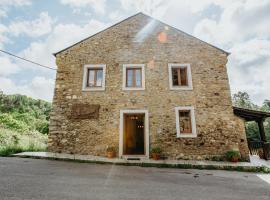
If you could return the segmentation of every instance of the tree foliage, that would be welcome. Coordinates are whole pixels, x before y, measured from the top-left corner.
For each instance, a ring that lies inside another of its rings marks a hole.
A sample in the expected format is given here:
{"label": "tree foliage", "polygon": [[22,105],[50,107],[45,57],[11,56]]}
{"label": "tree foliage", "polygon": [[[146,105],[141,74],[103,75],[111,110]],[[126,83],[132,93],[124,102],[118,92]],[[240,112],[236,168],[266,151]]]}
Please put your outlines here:
{"label": "tree foliage", "polygon": [[[266,112],[270,112],[270,100],[265,100],[262,106],[259,106],[253,103],[252,102],[247,92],[239,92],[238,93],[233,95],[233,105],[237,107],[249,109],[253,110],[257,110]],[[247,122],[246,125],[247,137],[251,140],[259,140],[260,138],[259,133],[259,129],[257,123],[252,121],[253,122]],[[267,118],[264,123],[265,127],[266,136],[269,142],[270,140],[270,118]]]}
{"label": "tree foliage", "polygon": [[48,134],[49,115],[51,108],[51,103],[42,100],[38,100],[22,95],[17,94],[15,95],[6,95],[1,92],[0,95],[0,126],[21,132],[36,130],[44,134]]}

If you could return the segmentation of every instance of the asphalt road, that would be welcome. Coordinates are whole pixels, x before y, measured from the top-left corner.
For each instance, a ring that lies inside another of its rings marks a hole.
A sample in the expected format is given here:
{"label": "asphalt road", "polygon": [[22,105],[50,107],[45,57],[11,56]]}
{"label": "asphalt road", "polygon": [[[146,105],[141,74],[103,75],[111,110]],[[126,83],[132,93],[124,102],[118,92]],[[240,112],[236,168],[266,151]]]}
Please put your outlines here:
{"label": "asphalt road", "polygon": [[25,199],[66,199],[64,200],[73,199],[108,199],[112,200],[131,199],[142,199],[167,200],[171,199],[214,200],[230,200],[234,199],[253,200],[270,200],[270,184],[258,178],[256,174],[235,172],[198,170],[178,169],[167,169],[151,168],[131,167],[82,163],[77,163],[61,161],[43,160],[15,158],[0,158],[0,200],[10,199],[14,200]]}

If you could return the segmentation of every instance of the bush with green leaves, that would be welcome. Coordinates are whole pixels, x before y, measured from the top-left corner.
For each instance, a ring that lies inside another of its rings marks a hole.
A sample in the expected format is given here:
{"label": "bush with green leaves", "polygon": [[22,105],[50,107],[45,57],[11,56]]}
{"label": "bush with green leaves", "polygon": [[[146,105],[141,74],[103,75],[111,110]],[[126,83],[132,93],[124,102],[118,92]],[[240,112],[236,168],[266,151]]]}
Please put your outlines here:
{"label": "bush with green leaves", "polygon": [[[233,105],[237,107],[254,110],[262,111],[266,112],[270,112],[270,100],[265,100],[262,106],[259,106],[253,103],[252,102],[247,92],[239,92],[233,95]],[[250,140],[255,141],[259,140],[259,129],[257,123],[253,121],[246,123],[246,128],[247,138]],[[265,127],[265,132],[267,140],[270,142],[270,118],[267,118],[265,121],[264,125]]]}
{"label": "bush with green leaves", "polygon": [[49,114],[51,110],[51,103],[41,100],[36,100],[26,96],[22,95],[6,95],[0,92],[0,126],[3,127],[20,132],[34,131],[38,131],[44,134],[48,134],[49,128]]}
{"label": "bush with green leaves", "polygon": [[235,158],[240,159],[241,157],[240,153],[238,152],[240,151],[234,150],[230,150],[226,152],[226,156],[227,160],[232,160],[230,159]]}
{"label": "bush with green leaves", "polygon": [[161,154],[162,151],[160,147],[156,146],[156,147],[151,148],[151,153]]}
{"label": "bush with green leaves", "polygon": [[41,134],[42,133],[36,131],[24,133],[19,132],[8,129],[2,128],[0,128],[0,156],[8,156],[12,154],[21,152],[26,151],[46,151],[47,147],[47,142],[48,138],[47,135]]}
{"label": "bush with green leaves", "polygon": [[15,119],[14,119],[12,115],[7,113],[2,113],[4,114],[0,114],[0,125],[4,127],[9,129],[18,131],[23,132],[29,130],[30,127],[25,122]]}

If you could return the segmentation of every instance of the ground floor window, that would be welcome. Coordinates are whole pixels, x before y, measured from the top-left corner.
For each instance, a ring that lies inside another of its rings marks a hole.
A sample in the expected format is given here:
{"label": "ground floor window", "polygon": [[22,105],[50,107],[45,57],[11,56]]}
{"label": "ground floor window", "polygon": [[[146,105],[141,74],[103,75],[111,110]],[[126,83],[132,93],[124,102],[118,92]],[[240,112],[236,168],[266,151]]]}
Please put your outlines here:
{"label": "ground floor window", "polygon": [[193,107],[189,106],[190,107],[176,107],[175,109],[176,119],[176,123],[177,137],[195,137],[197,136],[196,131],[195,116]]}

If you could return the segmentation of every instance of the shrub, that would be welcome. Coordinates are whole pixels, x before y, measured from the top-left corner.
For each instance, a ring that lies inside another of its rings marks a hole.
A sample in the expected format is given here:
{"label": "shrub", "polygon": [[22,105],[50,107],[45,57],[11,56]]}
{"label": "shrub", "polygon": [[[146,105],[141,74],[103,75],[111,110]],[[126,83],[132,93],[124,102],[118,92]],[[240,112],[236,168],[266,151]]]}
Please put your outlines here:
{"label": "shrub", "polygon": [[0,127],[0,156],[8,156],[17,153],[25,151],[45,151],[47,148],[47,135],[44,135],[36,131],[37,132],[30,132],[22,133],[3,128]]}
{"label": "shrub", "polygon": [[24,131],[28,130],[28,125],[22,121],[21,121],[14,119],[12,115],[5,113],[4,114],[0,114],[0,124],[3,124],[4,127],[10,129],[23,132]]}
{"label": "shrub", "polygon": [[48,134],[49,114],[51,110],[51,103],[41,100],[36,100],[26,96],[22,95],[6,95],[0,92],[0,126],[13,130],[20,132],[33,131],[38,131],[44,134]]}
{"label": "shrub", "polygon": [[151,149],[151,153],[154,153],[161,154],[162,151],[160,147],[154,147],[152,148]]}
{"label": "shrub", "polygon": [[35,127],[36,130],[43,134],[48,134],[49,130],[49,125],[48,121],[44,120],[36,120]]}
{"label": "shrub", "polygon": [[24,151],[25,150],[21,147],[17,146],[4,146],[6,147],[1,147],[0,150],[0,156],[9,156],[13,154],[19,153]]}
{"label": "shrub", "polygon": [[234,150],[230,150],[226,152],[226,156],[227,160],[231,161],[232,157],[233,158],[241,159],[239,158],[241,157],[239,151]]}

